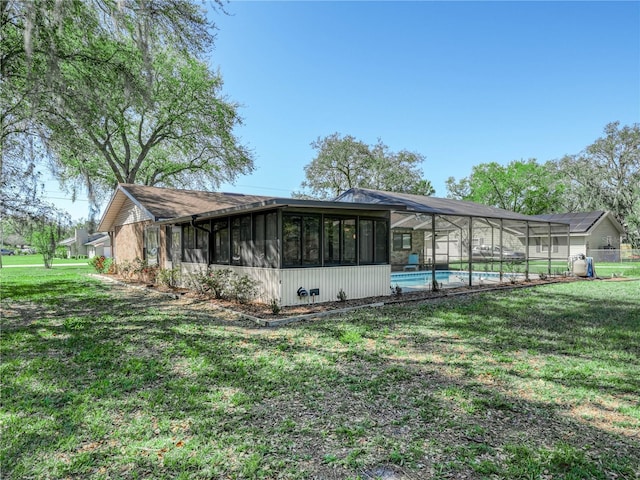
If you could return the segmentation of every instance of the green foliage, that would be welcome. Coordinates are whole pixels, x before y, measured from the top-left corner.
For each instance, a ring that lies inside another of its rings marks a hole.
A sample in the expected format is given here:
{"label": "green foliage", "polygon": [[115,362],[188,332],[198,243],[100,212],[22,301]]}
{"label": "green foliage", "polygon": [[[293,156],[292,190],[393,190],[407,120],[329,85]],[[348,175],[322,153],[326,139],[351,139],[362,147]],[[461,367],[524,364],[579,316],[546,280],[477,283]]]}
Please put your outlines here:
{"label": "green foliage", "polygon": [[270,302],[270,308],[273,314],[276,315],[280,313],[281,309],[280,303],[279,300],[274,298]]}
{"label": "green foliage", "polygon": [[369,146],[350,135],[342,136],[338,132],[323,138],[319,138],[310,144],[317,152],[316,156],[305,168],[305,179],[302,184],[303,191],[294,196],[323,199],[332,199],[347,190],[356,187],[426,195],[432,195],[434,190],[430,182],[422,178],[423,174],[420,166],[426,158],[421,154],[404,150],[397,152],[390,152],[388,147],[379,139],[377,145]]}
{"label": "green foliage", "polygon": [[231,282],[234,275],[233,271],[227,268],[223,269],[209,267],[205,270],[194,274],[193,278],[196,289],[203,293],[208,293],[212,294],[214,298],[219,299],[230,297]]}
{"label": "green foliage", "polygon": [[640,123],[621,127],[619,122],[608,123],[604,129],[604,136],[598,139],[578,154],[566,156],[557,163],[558,172],[565,177],[565,182],[570,185],[570,189],[573,211],[604,210],[610,210],[624,227],[630,242],[636,248],[640,248]]}
{"label": "green foliage", "polygon": [[342,288],[341,288],[337,294],[337,299],[342,302],[346,301],[347,299],[347,295]]}
{"label": "green foliage", "polygon": [[[59,219],[50,219],[46,217],[39,218],[39,228],[33,231],[31,238],[31,244],[36,247],[37,251],[41,254],[46,268],[50,268],[58,250],[58,243],[63,239],[66,232],[64,224],[60,223]],[[64,251],[63,246],[61,251]]]}
{"label": "green foliage", "polygon": [[164,268],[160,268],[157,273],[157,282],[161,285],[169,287],[176,287],[180,283],[181,277],[181,271],[179,267],[169,268],[171,269]]}
{"label": "green foliage", "polygon": [[[212,27],[200,5],[190,0],[150,3],[138,0],[127,2],[13,0],[4,3],[0,10],[2,26],[1,47],[3,118],[2,143],[15,147],[15,158],[19,158],[20,145],[30,142],[30,132],[45,131],[47,152],[56,165],[56,175],[71,191],[84,187],[94,202],[117,182],[209,187],[253,170],[251,153],[236,138],[232,131],[240,122],[236,104],[223,97],[221,76],[210,69],[200,56],[213,45]],[[28,179],[33,180],[35,171],[32,166]]]}
{"label": "green foliage", "polygon": [[105,273],[109,271],[111,267],[112,263],[112,259],[104,256],[95,256],[90,259],[88,263],[94,268],[96,272],[101,273]]}
{"label": "green foliage", "polygon": [[134,266],[132,262],[128,260],[123,260],[115,263],[115,269],[117,273],[121,275],[125,279],[130,279],[133,273]]}
{"label": "green foliage", "polygon": [[254,299],[258,292],[259,282],[247,275],[236,275],[231,276],[230,288],[231,286],[231,293],[236,302],[243,304],[247,303]]}
{"label": "green foliage", "polygon": [[217,299],[232,299],[240,303],[246,303],[255,298],[258,290],[259,282],[246,275],[239,275],[227,268],[223,269],[208,267],[207,269],[197,272],[192,275],[192,286],[201,293],[211,295]]}
{"label": "green foliage", "polygon": [[527,161],[513,161],[504,166],[494,162],[474,166],[471,175],[456,181],[453,177],[449,177],[447,181],[448,197],[492,206],[528,215],[534,215],[558,211],[565,188],[562,183],[556,181],[551,166],[538,164],[534,158]]}
{"label": "green foliage", "polygon": [[138,280],[147,282],[151,283],[155,283],[157,274],[160,269],[158,265],[150,265],[146,259],[141,259],[138,257],[136,257],[133,262],[131,268],[132,274],[136,276]]}

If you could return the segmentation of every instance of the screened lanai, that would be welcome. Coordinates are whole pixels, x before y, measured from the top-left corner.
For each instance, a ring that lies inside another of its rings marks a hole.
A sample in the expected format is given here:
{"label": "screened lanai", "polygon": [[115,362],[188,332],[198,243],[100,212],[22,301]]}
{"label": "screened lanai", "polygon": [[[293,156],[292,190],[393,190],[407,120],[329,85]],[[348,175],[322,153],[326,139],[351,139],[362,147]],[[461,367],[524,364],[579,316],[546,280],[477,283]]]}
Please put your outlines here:
{"label": "screened lanai", "polygon": [[510,282],[563,274],[567,271],[568,261],[569,224],[549,221],[471,202],[366,189],[350,189],[335,200],[347,202],[396,204],[404,208],[391,214],[391,283],[410,289],[436,289],[465,285],[469,286]]}

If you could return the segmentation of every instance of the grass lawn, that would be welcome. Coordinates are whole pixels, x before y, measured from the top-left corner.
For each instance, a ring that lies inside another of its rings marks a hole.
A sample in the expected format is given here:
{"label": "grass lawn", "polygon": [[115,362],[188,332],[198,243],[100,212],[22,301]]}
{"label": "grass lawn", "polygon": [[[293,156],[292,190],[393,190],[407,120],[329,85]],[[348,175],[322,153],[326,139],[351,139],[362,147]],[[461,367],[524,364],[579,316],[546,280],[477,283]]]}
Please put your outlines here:
{"label": "grass lawn", "polygon": [[[24,265],[35,266],[44,266],[44,261],[41,254],[31,254],[27,255],[2,255],[2,263],[3,267],[24,266]],[[53,258],[53,266],[75,264],[88,264],[89,259],[79,259]]]}
{"label": "grass lawn", "polygon": [[640,475],[640,281],[581,281],[435,301],[427,304],[365,309],[338,317],[267,329],[240,321],[206,303],[187,299],[177,300],[116,285],[105,285],[87,275],[88,267],[10,268],[1,270],[1,333],[0,476],[4,479],[47,478],[117,479],[312,478],[339,479],[509,478],[534,479],[637,479]]}

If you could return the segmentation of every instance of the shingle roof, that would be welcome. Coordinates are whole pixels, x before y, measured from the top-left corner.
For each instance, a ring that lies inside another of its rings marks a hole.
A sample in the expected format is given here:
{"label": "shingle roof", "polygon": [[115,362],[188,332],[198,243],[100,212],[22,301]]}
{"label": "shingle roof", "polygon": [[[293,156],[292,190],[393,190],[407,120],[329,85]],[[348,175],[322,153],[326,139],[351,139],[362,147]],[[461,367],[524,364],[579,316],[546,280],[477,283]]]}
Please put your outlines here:
{"label": "shingle roof", "polygon": [[233,213],[252,211],[269,208],[288,206],[290,207],[344,209],[390,210],[394,207],[378,203],[374,209],[370,203],[366,204],[353,203],[349,206],[342,202],[336,202],[313,200],[293,199],[232,193],[211,192],[154,187],[130,184],[120,184],[116,190],[101,220],[99,227],[100,231],[110,231],[120,211],[128,200],[132,202],[142,210],[146,218],[156,222],[166,223],[172,221],[181,222],[189,220],[195,215],[201,218],[205,218]]}
{"label": "shingle roof", "polygon": [[[489,218],[525,221],[540,221],[541,219],[507,210],[466,201],[403,193],[399,193],[357,188],[353,188],[338,196],[335,201],[348,201],[368,203],[374,203],[397,204],[405,206],[408,212],[414,212],[431,214],[461,216],[481,218]],[[564,223],[559,219],[552,222]]]}
{"label": "shingle roof", "polygon": [[234,207],[240,205],[267,200],[273,197],[265,197],[232,193],[210,192],[156,187],[132,184],[119,184],[100,222],[99,229],[103,231],[110,231],[120,210],[127,200],[131,201],[143,211],[152,221],[159,221],[165,219],[188,216],[204,212]]}
{"label": "shingle roof", "polygon": [[587,233],[590,229],[606,212],[602,211],[593,211],[591,212],[578,212],[572,213],[550,214],[537,215],[534,217],[549,221],[569,223],[570,227],[570,233]]}
{"label": "shingle roof", "polygon": [[155,187],[130,184],[121,184],[120,188],[127,192],[146,210],[157,220],[179,217],[205,212],[229,208],[241,205],[268,200],[274,197],[249,195],[234,193],[210,192]]}

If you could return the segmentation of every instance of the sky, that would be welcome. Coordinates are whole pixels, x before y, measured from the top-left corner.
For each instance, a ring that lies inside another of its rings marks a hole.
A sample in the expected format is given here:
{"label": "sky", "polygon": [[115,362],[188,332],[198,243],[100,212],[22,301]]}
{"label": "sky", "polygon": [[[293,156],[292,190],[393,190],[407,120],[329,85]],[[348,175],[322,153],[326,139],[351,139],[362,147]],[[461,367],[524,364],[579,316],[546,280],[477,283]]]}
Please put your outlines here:
{"label": "sky", "polygon": [[[214,11],[206,0],[210,17],[218,27],[215,48],[208,57],[211,67],[219,70],[224,80],[223,94],[238,104],[243,123],[234,133],[254,152],[255,172],[220,187],[220,191],[287,197],[301,189],[305,167],[317,154],[310,145],[314,140],[335,133],[352,136],[372,146],[379,139],[394,152],[405,149],[423,154],[426,159],[421,169],[440,197],[446,197],[446,179],[468,177],[474,165],[491,162],[506,164],[514,160],[536,158],[540,163],[578,153],[602,135],[605,124],[619,120],[623,126],[640,122],[640,2],[413,1],[405,2],[359,1],[233,1],[226,6],[227,15]],[[87,216],[88,203],[82,200],[68,209],[75,218]]]}

